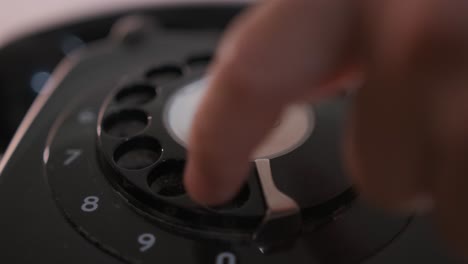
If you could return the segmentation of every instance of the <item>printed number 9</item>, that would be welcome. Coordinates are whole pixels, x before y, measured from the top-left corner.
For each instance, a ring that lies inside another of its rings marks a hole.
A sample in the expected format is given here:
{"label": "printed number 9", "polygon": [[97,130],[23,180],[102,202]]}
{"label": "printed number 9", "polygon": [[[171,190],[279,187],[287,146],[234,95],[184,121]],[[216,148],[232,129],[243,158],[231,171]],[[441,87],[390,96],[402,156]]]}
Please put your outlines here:
{"label": "printed number 9", "polygon": [[141,234],[138,239],[138,243],[141,245],[140,250],[140,252],[144,252],[151,248],[155,243],[156,241],[156,237],[152,234]]}

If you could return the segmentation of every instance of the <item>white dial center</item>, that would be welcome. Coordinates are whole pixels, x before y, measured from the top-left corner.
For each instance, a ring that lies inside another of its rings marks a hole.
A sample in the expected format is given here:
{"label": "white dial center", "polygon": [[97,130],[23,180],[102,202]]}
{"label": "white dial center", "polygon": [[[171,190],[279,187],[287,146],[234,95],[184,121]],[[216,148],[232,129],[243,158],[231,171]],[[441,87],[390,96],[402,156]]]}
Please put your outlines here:
{"label": "white dial center", "polygon": [[[281,156],[290,152],[302,145],[308,139],[312,132],[314,127],[314,116],[311,106],[304,104],[290,106],[285,110],[272,131],[265,139],[261,145],[257,148],[252,157],[252,160],[263,158],[273,158]],[[205,78],[194,82],[184,87],[172,97],[165,110],[165,120],[166,126],[172,136],[177,142],[183,146],[187,146],[191,127],[197,109],[208,87],[208,79]]]}

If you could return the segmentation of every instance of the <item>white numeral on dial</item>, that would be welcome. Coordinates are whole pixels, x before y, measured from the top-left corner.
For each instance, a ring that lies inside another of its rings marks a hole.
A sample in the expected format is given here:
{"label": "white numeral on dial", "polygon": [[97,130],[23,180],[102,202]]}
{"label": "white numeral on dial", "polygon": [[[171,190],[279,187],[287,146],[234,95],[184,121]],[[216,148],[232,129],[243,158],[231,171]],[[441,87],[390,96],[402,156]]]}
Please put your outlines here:
{"label": "white numeral on dial", "polygon": [[93,196],[89,196],[85,198],[81,207],[81,210],[85,212],[93,212],[97,210],[99,206],[98,203],[100,199],[98,198],[100,197]]}
{"label": "white numeral on dial", "polygon": [[154,245],[156,241],[156,237],[152,234],[150,234],[146,233],[148,234],[143,234],[138,237],[138,242],[141,246],[140,248],[140,252],[144,252],[148,250]]}
{"label": "white numeral on dial", "polygon": [[236,264],[236,257],[233,253],[227,252],[223,252],[218,255],[216,259],[216,264]]}
{"label": "white numeral on dial", "polygon": [[82,150],[80,149],[69,149],[67,150],[66,151],[66,155],[67,157],[63,164],[65,165],[63,166],[68,166],[70,165],[81,156],[82,152]]}

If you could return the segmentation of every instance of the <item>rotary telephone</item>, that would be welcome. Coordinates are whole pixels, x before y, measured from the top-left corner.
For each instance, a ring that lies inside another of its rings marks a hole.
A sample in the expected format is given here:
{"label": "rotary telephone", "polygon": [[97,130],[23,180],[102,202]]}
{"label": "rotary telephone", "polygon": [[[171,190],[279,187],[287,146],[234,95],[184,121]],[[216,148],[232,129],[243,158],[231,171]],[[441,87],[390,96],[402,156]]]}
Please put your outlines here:
{"label": "rotary telephone", "polygon": [[[186,158],[183,126],[171,125],[191,112],[184,107],[206,87],[206,71],[225,26],[245,7],[241,5],[178,6],[129,11],[56,28],[17,40],[0,50],[0,100],[2,129],[1,146],[9,144],[0,165],[0,260],[5,263],[196,263],[229,264],[274,263],[320,264],[461,263],[446,252],[426,217],[414,215],[394,217],[365,205],[347,179],[340,162],[339,144],[343,118],[352,97],[342,95],[319,104],[292,108],[281,123],[278,130],[291,128],[291,124],[299,124],[298,136],[290,145],[266,150],[253,161],[250,178],[242,190],[230,203],[214,208],[203,207],[190,200],[181,182]],[[26,115],[13,137],[17,124]]]}

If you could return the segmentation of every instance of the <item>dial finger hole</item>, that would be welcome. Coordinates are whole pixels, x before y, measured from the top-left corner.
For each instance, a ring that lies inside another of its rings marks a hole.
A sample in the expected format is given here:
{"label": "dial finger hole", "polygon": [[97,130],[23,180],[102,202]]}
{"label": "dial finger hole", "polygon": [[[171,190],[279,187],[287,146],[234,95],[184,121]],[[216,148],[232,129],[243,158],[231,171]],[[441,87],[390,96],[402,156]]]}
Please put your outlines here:
{"label": "dial finger hole", "polygon": [[127,105],[141,105],[149,102],[154,99],[157,95],[156,90],[153,86],[146,84],[137,84],[128,86],[123,89],[116,95],[115,100],[117,103]]}
{"label": "dial finger hole", "polygon": [[174,197],[184,195],[186,192],[183,183],[183,174],[185,165],[184,161],[173,160],[169,160],[158,166],[150,174],[148,178],[148,184],[153,192],[159,195],[169,197]]}
{"label": "dial finger hole", "polygon": [[154,68],[150,70],[146,73],[146,78],[153,82],[157,84],[164,84],[182,77],[183,73],[183,71],[180,67],[173,65],[167,65],[160,67]]}
{"label": "dial finger hole", "polygon": [[123,138],[127,138],[136,135],[140,133],[148,126],[150,118],[146,113],[140,110],[123,110],[116,113],[111,114],[104,119],[102,126],[103,131],[109,135],[116,137]]}
{"label": "dial finger hole", "polygon": [[187,64],[191,71],[199,71],[206,70],[210,64],[212,60],[212,55],[210,54],[206,54],[204,55],[200,55],[191,57],[187,60]]}
{"label": "dial finger hole", "polygon": [[117,148],[114,154],[114,161],[118,167],[129,170],[138,170],[143,169],[149,167],[153,165],[160,159],[162,154],[162,150],[161,146],[157,140],[152,138],[147,137],[138,138],[132,139],[124,143]]}

